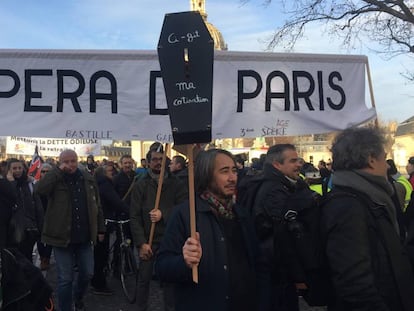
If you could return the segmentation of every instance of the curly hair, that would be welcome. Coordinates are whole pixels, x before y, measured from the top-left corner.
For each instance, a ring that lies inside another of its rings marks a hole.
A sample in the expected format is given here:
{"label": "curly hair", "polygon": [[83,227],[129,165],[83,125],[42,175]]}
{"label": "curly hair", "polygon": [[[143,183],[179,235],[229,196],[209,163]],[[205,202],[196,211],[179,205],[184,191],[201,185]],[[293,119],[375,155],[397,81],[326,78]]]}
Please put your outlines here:
{"label": "curly hair", "polygon": [[369,163],[369,158],[370,156],[377,159],[384,154],[384,150],[385,138],[380,130],[373,128],[351,128],[345,130],[337,135],[334,140],[331,149],[333,162],[332,165],[333,170],[343,170],[362,169],[368,167]]}

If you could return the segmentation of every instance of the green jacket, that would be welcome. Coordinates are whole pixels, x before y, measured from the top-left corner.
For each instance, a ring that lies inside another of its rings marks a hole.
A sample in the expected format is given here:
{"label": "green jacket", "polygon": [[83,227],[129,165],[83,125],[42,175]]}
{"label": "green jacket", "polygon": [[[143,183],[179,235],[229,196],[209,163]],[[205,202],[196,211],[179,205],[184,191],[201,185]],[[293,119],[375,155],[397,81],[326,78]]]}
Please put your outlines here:
{"label": "green jacket", "polygon": [[[42,242],[57,247],[65,247],[70,243],[72,220],[72,209],[69,186],[64,182],[63,173],[59,168],[54,168],[35,184],[35,192],[41,195],[47,196],[48,203],[44,221],[42,236]],[[81,170],[85,183],[89,223],[90,241],[96,243],[98,232],[105,232],[104,220],[102,210],[99,199],[99,190],[93,177],[88,172]]]}
{"label": "green jacket", "polygon": [[[143,244],[148,242],[151,225],[151,221],[148,213],[155,207],[156,195],[158,186],[158,182],[153,179],[147,174],[136,182],[131,192],[130,220],[130,224],[132,236],[135,245],[139,247]],[[155,244],[159,244],[164,233],[165,228],[173,207],[187,199],[188,199],[188,192],[184,184],[176,177],[169,174],[164,179],[160,198],[159,209],[161,210],[162,216],[161,220],[156,223],[153,242]]]}

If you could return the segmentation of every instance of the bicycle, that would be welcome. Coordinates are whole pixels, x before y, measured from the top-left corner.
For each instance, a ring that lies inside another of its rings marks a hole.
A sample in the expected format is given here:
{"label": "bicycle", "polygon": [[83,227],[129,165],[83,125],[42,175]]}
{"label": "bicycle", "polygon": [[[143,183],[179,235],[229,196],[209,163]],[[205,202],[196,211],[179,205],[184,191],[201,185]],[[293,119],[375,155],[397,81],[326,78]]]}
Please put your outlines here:
{"label": "bicycle", "polygon": [[112,250],[118,242],[119,244],[119,250],[116,256],[115,260],[111,260],[119,267],[117,267],[120,275],[120,279],[122,287],[124,294],[130,304],[134,303],[136,300],[138,280],[138,271],[137,262],[133,250],[131,246],[131,239],[126,237],[124,227],[124,225],[130,222],[130,220],[121,220],[105,219],[105,225],[112,223],[116,224],[116,240],[111,247]]}

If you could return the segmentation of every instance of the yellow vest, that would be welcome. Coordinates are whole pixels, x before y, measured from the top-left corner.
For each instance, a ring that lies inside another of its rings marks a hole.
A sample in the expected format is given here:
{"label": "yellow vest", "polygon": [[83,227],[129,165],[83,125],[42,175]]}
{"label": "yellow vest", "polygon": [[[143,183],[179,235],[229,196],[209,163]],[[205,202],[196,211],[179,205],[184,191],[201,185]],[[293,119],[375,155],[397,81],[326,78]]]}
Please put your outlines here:
{"label": "yellow vest", "polygon": [[313,191],[321,195],[322,197],[323,193],[322,184],[311,184],[313,185],[309,185],[309,188]]}
{"label": "yellow vest", "polygon": [[405,200],[404,209],[403,211],[404,213],[410,201],[413,188],[411,184],[405,177],[401,175],[397,178],[397,182],[401,183],[404,187],[406,189]]}

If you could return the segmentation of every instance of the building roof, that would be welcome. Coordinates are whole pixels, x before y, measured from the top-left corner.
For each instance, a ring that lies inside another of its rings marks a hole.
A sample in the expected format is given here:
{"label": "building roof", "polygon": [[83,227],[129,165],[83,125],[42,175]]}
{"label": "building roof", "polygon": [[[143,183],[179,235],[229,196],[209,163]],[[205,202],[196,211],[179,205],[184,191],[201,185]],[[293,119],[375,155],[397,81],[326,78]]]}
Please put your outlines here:
{"label": "building roof", "polygon": [[220,31],[212,24],[205,20],[205,23],[211,36],[212,36],[214,43],[214,49],[217,50],[226,50],[228,49],[223,37]]}
{"label": "building roof", "polygon": [[404,121],[398,125],[395,135],[395,137],[414,134],[414,116],[412,116],[412,117]]}

